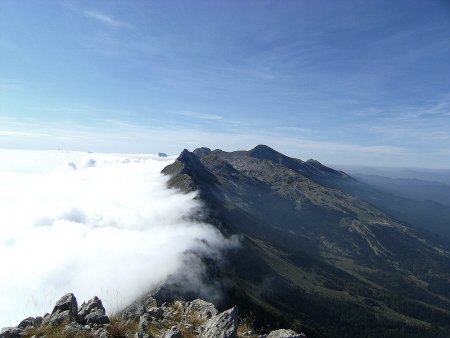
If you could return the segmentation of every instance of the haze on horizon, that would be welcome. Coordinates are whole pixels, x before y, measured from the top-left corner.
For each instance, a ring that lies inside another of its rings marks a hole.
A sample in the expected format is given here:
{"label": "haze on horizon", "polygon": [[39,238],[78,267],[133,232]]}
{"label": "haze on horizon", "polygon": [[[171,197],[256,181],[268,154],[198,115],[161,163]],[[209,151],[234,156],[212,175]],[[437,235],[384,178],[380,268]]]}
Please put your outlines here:
{"label": "haze on horizon", "polygon": [[316,1],[198,1],[194,2],[140,1],[53,1],[25,2],[2,0],[0,6],[0,148],[21,149],[65,149],[87,151],[125,153],[155,153],[162,151],[175,155],[185,148],[192,149],[202,146],[227,150],[249,149],[262,142],[290,156],[303,159],[314,158],[329,164],[400,167],[450,168],[450,43],[450,4],[445,1]]}

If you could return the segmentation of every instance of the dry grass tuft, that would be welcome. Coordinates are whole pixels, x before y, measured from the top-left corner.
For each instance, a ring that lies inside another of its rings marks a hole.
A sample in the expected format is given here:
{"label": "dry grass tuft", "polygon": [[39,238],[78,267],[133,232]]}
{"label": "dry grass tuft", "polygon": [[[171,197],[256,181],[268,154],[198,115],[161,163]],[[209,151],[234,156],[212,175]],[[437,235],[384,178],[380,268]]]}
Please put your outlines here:
{"label": "dry grass tuft", "polygon": [[147,332],[151,337],[159,337],[163,335],[168,328],[167,328],[164,326],[160,325],[150,324]]}
{"label": "dry grass tuft", "polygon": [[108,328],[108,333],[110,334],[111,338],[126,338],[127,336],[136,332],[138,328],[139,323],[138,322],[134,320],[130,320],[124,321],[122,318],[118,317],[115,317],[111,318],[111,324]]}
{"label": "dry grass tuft", "polygon": [[24,333],[23,338],[29,338],[34,336],[38,337],[55,338],[96,338],[92,333],[85,332],[69,333],[64,330],[64,328],[67,323],[64,323],[58,326],[49,326],[37,328],[29,329]]}
{"label": "dry grass tuft", "polygon": [[255,316],[253,313],[249,313],[242,316],[239,316],[238,331],[237,333],[238,337],[247,337],[249,338],[258,337],[260,336],[256,333],[254,328]]}

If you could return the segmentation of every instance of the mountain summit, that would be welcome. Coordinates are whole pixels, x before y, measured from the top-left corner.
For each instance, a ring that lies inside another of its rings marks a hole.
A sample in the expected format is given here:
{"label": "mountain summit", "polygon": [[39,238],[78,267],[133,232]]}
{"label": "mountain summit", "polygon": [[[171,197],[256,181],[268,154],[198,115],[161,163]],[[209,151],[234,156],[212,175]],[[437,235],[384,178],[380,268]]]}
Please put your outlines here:
{"label": "mountain summit", "polygon": [[175,162],[164,169],[163,173],[171,176],[168,182],[169,186],[188,192],[196,189],[208,210],[208,220],[226,234],[239,234],[244,238],[241,250],[229,254],[227,266],[219,267],[229,286],[228,299],[244,308],[263,314],[268,321],[282,322],[312,337],[349,337],[374,336],[411,337],[448,335],[450,331],[450,245],[427,233],[397,221],[364,200],[338,188],[345,183],[352,184],[356,181],[351,176],[323,165],[315,160],[304,161],[286,156],[265,145],[259,145],[250,150],[230,152],[200,148],[191,152],[184,150]]}

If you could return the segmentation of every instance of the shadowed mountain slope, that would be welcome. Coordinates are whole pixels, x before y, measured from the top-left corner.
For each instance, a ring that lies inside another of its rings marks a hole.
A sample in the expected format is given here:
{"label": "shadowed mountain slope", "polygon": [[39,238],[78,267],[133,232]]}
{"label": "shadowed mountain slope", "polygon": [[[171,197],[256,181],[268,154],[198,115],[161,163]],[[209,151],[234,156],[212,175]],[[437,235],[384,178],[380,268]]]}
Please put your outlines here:
{"label": "shadowed mountain slope", "polygon": [[265,315],[268,322],[283,322],[314,337],[395,337],[448,336],[450,332],[450,258],[448,242],[395,221],[369,203],[335,187],[360,184],[347,174],[327,167],[314,160],[303,161],[288,157],[266,146],[260,145],[249,151],[226,152],[201,148],[191,152],[184,150],[175,162],[164,169],[163,173],[170,175],[169,186],[188,192],[196,189],[209,211],[208,220],[227,234],[243,234],[243,244],[240,250],[229,255],[228,265],[222,268],[222,275],[229,283],[229,300]]}

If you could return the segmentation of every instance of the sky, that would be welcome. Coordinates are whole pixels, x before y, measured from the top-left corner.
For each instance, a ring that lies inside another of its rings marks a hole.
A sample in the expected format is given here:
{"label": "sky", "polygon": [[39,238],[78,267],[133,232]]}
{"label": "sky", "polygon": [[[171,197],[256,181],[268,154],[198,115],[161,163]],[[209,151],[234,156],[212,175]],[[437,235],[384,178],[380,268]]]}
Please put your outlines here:
{"label": "sky", "polygon": [[0,0],[0,148],[25,149],[64,149],[101,152],[154,153],[161,151],[176,155],[185,148],[192,150],[201,146],[228,150],[249,149],[258,144],[266,144],[288,155],[305,160],[311,158],[330,164],[406,167],[450,168],[450,2],[442,0],[402,1],[311,1],[307,0],[263,1],[28,1]]}

